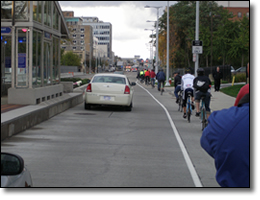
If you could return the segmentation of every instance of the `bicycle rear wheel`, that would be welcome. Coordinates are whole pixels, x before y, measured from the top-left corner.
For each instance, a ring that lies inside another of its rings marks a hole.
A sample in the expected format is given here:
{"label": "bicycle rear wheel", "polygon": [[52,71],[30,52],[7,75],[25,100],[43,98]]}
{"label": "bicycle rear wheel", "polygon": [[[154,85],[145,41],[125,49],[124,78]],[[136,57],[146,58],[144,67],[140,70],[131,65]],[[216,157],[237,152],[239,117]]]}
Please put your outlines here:
{"label": "bicycle rear wheel", "polygon": [[190,97],[188,97],[187,102],[188,102],[187,105],[187,118],[188,122],[190,122],[191,112],[191,106]]}
{"label": "bicycle rear wheel", "polygon": [[179,108],[178,111],[182,112],[182,98],[183,97],[179,96],[179,102],[178,100],[179,104]]}
{"label": "bicycle rear wheel", "polygon": [[201,113],[202,122],[201,120],[202,127],[202,131],[205,129],[207,121],[206,118],[206,113],[205,108],[202,108]]}
{"label": "bicycle rear wheel", "polygon": [[161,92],[161,96],[163,93],[163,82],[159,83],[161,84],[161,90],[160,88]]}

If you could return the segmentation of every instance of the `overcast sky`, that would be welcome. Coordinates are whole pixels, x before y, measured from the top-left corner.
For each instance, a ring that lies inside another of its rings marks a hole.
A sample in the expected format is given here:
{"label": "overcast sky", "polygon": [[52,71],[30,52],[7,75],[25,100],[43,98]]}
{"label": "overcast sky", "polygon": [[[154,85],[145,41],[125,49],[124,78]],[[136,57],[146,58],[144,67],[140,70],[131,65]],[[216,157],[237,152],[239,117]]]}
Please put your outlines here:
{"label": "overcast sky", "polygon": [[[74,16],[77,17],[85,16],[98,17],[100,21],[106,22],[110,22],[112,25],[112,51],[118,56],[123,58],[128,57],[132,58],[136,55],[140,55],[142,59],[150,58],[150,47],[149,41],[151,40],[148,35],[152,34],[152,31],[146,31],[143,29],[153,29],[154,22],[146,22],[147,20],[156,21],[157,19],[157,9],[153,8],[143,8],[147,5],[152,6],[163,6],[159,10],[159,18],[163,13],[163,11],[167,5],[167,1],[59,1],[62,11],[74,11]],[[176,3],[176,1],[170,1],[169,4],[172,5]]]}
{"label": "overcast sky", "polygon": [[[157,21],[157,9],[153,8],[143,8],[147,5],[152,6],[163,6],[159,10],[159,17],[162,15],[167,5],[167,1],[59,1],[62,11],[74,11],[74,16],[77,17],[85,16],[98,17],[100,21],[106,22],[110,22],[112,25],[112,50],[117,56],[126,58],[127,57],[133,57],[136,55],[140,55],[142,59],[150,58],[150,40],[149,36],[153,31],[146,31],[143,29],[153,29],[154,22],[145,22],[148,20],[153,21]],[[176,1],[169,1],[170,6],[178,2]],[[250,2],[252,7],[254,7],[256,0]]]}

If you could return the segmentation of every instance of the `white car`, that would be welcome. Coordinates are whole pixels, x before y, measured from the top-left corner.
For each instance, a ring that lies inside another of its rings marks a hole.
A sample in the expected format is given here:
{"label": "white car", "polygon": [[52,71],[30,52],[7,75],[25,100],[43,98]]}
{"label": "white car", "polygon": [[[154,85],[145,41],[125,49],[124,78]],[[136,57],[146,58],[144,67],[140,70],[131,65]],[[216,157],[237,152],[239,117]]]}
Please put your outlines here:
{"label": "white car", "polygon": [[118,74],[96,74],[91,80],[89,84],[87,85],[85,93],[85,106],[84,104],[85,109],[90,109],[92,104],[93,105],[111,105],[124,106],[128,112],[132,110],[133,102],[133,95],[134,93],[133,86],[137,84],[133,82],[130,82],[128,78],[124,75]]}
{"label": "white car", "polygon": [[1,187],[31,187],[33,186],[31,177],[30,173],[24,165],[24,161],[21,156],[13,154],[1,152]]}

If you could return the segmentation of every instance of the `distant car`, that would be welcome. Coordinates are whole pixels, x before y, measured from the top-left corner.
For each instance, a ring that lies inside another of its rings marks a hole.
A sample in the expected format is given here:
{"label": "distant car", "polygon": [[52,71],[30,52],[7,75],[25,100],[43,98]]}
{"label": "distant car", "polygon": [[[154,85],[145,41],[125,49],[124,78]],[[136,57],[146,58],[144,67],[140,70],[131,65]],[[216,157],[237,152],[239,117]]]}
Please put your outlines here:
{"label": "distant car", "polygon": [[246,72],[246,67],[244,66],[245,67],[241,67],[236,70],[236,72]]}
{"label": "distant car", "polygon": [[85,109],[90,109],[92,104],[93,105],[109,105],[124,106],[127,111],[131,111],[132,110],[133,100],[133,95],[134,93],[133,86],[137,84],[133,82],[130,82],[128,78],[124,75],[120,74],[96,74],[87,86],[85,93],[85,101],[84,105]]}
{"label": "distant car", "polygon": [[22,157],[18,155],[14,154],[1,152],[1,187],[31,187],[33,186],[30,172],[28,170],[24,165],[24,161]]}
{"label": "distant car", "polygon": [[137,72],[137,68],[132,68],[132,72]]}
{"label": "distant car", "polygon": [[124,75],[124,72],[122,71],[115,71],[114,74],[120,74]]}

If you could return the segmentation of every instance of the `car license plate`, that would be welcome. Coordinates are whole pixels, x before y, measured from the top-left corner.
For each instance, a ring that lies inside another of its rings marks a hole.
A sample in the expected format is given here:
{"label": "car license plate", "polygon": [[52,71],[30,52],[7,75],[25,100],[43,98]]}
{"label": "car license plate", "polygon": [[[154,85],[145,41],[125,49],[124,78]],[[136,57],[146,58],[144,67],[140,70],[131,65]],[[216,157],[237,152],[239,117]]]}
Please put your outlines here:
{"label": "car license plate", "polygon": [[109,96],[103,96],[103,100],[110,101],[111,99],[111,97]]}

